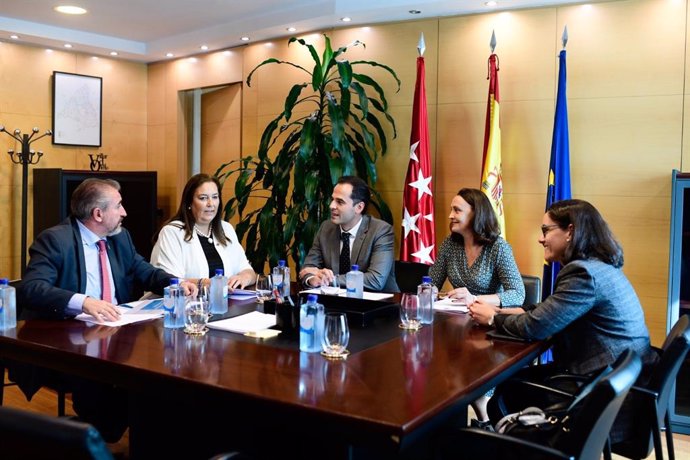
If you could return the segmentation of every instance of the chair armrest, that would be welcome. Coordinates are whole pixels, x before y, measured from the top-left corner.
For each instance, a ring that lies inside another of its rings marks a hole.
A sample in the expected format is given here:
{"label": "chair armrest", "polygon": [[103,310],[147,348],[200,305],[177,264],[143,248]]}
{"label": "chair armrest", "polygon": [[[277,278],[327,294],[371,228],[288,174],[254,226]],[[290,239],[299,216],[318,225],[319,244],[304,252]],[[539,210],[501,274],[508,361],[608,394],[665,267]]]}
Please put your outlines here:
{"label": "chair armrest", "polygon": [[648,398],[652,399],[656,401],[659,397],[659,393],[655,391],[650,390],[646,388],[637,386],[633,386],[629,392],[634,393],[639,396]]}
{"label": "chair armrest", "polygon": [[551,460],[555,459],[562,460],[575,458],[560,451],[525,440],[476,428],[468,428],[459,430],[444,438],[440,444],[441,454],[439,458],[444,459],[511,459]]}
{"label": "chair armrest", "polygon": [[[510,382],[511,387],[511,391],[517,386],[522,386],[524,390],[545,392],[541,394],[547,393],[553,396],[560,396],[569,399],[573,399],[575,395],[567,391],[547,385],[540,383],[529,381],[527,380],[515,379]],[[521,391],[519,388],[517,391]]]}

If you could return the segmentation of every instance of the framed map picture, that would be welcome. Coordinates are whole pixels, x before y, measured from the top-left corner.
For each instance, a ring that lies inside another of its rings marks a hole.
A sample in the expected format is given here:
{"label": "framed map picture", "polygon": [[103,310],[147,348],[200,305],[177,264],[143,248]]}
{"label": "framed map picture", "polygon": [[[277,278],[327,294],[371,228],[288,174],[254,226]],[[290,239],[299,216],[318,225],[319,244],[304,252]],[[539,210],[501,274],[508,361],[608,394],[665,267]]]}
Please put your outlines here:
{"label": "framed map picture", "polygon": [[102,123],[102,78],[54,71],[53,76],[53,99],[52,144],[101,147]]}

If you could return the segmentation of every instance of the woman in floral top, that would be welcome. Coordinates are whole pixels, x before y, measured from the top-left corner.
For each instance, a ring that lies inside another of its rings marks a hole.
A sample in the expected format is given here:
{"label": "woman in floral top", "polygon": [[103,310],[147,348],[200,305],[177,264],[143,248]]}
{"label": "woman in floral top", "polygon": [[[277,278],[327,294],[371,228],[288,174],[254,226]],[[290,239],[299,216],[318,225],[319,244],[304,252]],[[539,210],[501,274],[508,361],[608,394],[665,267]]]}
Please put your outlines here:
{"label": "woman in floral top", "polygon": [[430,269],[430,275],[439,290],[447,278],[454,289],[448,293],[449,297],[463,299],[470,305],[477,297],[486,302],[499,306],[521,306],[525,297],[525,288],[510,246],[499,234],[498,221],[487,197],[480,190],[464,188],[452,199],[450,216],[449,214],[451,235],[443,241],[436,262]]}
{"label": "woman in floral top", "polygon": [[[477,298],[483,301],[499,307],[508,306],[522,306],[525,296],[525,288],[510,245],[501,237],[497,218],[489,200],[484,193],[476,189],[462,188],[452,200],[449,218],[451,235],[443,241],[436,262],[430,269],[429,273],[434,283],[440,290],[447,278],[454,289],[448,292],[448,297],[462,299],[470,306]],[[471,404],[478,418],[472,425],[481,427],[490,426],[486,406],[492,390]]]}

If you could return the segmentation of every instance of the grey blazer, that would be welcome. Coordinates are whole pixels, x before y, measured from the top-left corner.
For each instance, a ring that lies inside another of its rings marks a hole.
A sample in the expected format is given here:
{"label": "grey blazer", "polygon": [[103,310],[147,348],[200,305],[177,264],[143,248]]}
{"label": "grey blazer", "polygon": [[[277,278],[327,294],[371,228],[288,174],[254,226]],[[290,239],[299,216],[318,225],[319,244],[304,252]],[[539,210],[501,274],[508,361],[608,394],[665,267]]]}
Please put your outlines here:
{"label": "grey blazer", "polygon": [[613,363],[624,350],[632,347],[646,363],[653,358],[648,331],[640,302],[631,284],[621,270],[596,259],[572,261],[564,266],[558,274],[553,294],[542,302],[526,308],[526,313],[517,315],[496,314],[495,321],[497,329],[520,337],[532,339],[543,339],[553,336],[554,364],[575,373],[586,374]]}
{"label": "grey blazer", "polygon": [[[394,233],[391,225],[381,220],[367,215],[363,215],[361,224],[351,250],[351,263],[359,265],[360,269],[364,274],[364,290],[383,292],[399,292],[394,273]],[[320,227],[316,235],[312,246],[305,259],[303,267],[329,268],[337,273],[339,265],[340,239],[340,227],[327,219]],[[345,274],[337,274],[340,285],[345,285]],[[304,278],[300,281],[304,282]]]}

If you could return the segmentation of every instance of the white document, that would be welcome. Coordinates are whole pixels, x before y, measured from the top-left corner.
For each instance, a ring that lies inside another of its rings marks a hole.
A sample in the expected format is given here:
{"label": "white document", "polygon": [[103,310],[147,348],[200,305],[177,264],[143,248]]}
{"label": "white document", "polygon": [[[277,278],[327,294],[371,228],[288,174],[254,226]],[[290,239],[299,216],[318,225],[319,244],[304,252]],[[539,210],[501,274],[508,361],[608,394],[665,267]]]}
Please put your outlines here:
{"label": "white document", "polygon": [[108,326],[115,327],[162,317],[164,313],[162,306],[162,299],[154,299],[150,300],[138,301],[120,305],[116,307],[120,313],[120,319],[116,321],[104,321],[100,322],[90,314],[82,313],[76,316],[75,319],[87,322]]}
{"label": "white document", "polygon": [[433,307],[435,310],[449,312],[468,313],[468,308],[464,301],[457,299],[452,299],[447,297],[443,299],[435,301]]}
{"label": "white document", "polygon": [[250,333],[256,334],[259,331],[270,328],[276,324],[276,319],[274,314],[266,314],[256,311],[255,311],[242,315],[218,321],[210,322],[206,325],[210,328],[243,334]]}
{"label": "white document", "polygon": [[231,290],[233,291],[228,290],[228,295],[229,299],[236,300],[254,300],[256,295],[255,290],[237,289]]}
{"label": "white document", "polygon": [[[300,291],[300,294],[309,294],[326,295],[321,290],[321,288],[313,288],[309,289]],[[341,288],[334,294],[328,294],[330,295],[345,296],[346,290]]]}
{"label": "white document", "polygon": [[[367,300],[381,300],[394,297],[392,293],[388,293],[368,292],[364,291],[363,294],[363,298]],[[322,294],[320,287],[306,290],[300,291],[300,294],[304,293],[311,294]],[[347,297],[345,289],[340,289],[337,295],[341,297]]]}

